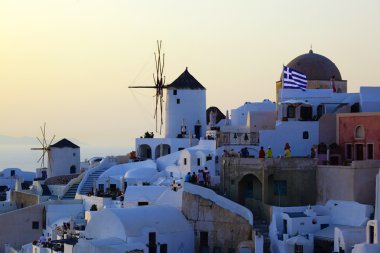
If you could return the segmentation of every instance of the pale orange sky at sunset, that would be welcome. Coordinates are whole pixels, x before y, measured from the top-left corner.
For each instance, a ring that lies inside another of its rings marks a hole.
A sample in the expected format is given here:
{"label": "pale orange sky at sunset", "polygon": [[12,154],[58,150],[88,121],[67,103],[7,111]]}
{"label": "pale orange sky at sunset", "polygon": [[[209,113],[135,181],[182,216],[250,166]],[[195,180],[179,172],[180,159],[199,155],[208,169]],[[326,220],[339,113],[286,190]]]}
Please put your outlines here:
{"label": "pale orange sky at sunset", "polygon": [[167,84],[175,79],[188,67],[191,74],[207,88],[207,106],[218,106],[223,112],[237,107],[248,101],[260,101],[266,98],[275,100],[275,83],[280,77],[282,65],[286,64],[298,55],[309,52],[311,43],[315,53],[321,54],[332,60],[340,70],[343,79],[348,80],[348,92],[355,92],[362,86],[380,86],[378,79],[380,47],[380,1],[332,0],[263,1],[249,0],[228,1],[224,0],[214,1],[197,0],[193,1],[172,0],[168,1],[140,0],[136,1],[118,0],[1,0],[0,5],[0,136],[39,136],[39,126],[46,122],[50,134],[56,134],[58,138],[72,138],[93,146],[134,146],[134,138],[154,129],[153,111],[154,107],[154,90],[129,90],[128,85],[153,85],[152,74],[154,70],[154,54],[157,39],[162,40],[166,59],[165,72]]}

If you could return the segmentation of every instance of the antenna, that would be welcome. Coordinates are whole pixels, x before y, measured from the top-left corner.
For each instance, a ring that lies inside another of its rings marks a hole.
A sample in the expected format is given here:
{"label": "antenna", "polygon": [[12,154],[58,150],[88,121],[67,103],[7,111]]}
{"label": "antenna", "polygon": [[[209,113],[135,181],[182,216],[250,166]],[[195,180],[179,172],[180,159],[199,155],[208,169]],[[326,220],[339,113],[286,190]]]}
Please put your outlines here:
{"label": "antenna", "polygon": [[42,154],[40,158],[37,161],[38,164],[41,160],[41,168],[46,168],[45,163],[45,154],[50,150],[50,146],[53,141],[55,137],[55,134],[53,137],[50,141],[48,145],[48,143],[46,140],[46,123],[44,123],[44,127],[40,126],[40,128],[42,136],[42,141],[40,138],[36,137],[41,146],[40,148],[31,148],[31,150],[42,150]]}
{"label": "antenna", "polygon": [[129,86],[129,88],[152,88],[156,90],[155,97],[155,106],[154,117],[156,120],[156,132],[158,132],[158,119],[160,116],[160,122],[159,133],[161,134],[162,130],[163,120],[163,89],[168,88],[165,84],[165,76],[163,76],[164,69],[165,63],[165,54],[161,52],[162,46],[162,41],[157,41],[157,53],[154,53],[155,59],[155,65],[156,71],[153,75],[154,86]]}

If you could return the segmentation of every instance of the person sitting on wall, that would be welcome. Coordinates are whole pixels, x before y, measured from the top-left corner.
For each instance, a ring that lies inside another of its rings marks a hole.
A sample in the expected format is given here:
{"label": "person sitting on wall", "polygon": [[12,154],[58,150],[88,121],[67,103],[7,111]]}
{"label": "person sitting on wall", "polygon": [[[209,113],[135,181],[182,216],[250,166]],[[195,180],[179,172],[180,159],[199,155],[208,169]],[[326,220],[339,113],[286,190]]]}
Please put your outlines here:
{"label": "person sitting on wall", "polygon": [[193,172],[190,179],[190,182],[194,184],[197,184],[197,174],[196,176],[195,172]]}
{"label": "person sitting on wall", "polygon": [[269,146],[266,152],[266,157],[269,158],[273,158],[273,156],[272,151],[270,146]]}
{"label": "person sitting on wall", "polygon": [[204,172],[205,186],[209,187],[210,186],[211,186],[210,174],[207,167],[205,167]]}
{"label": "person sitting on wall", "polygon": [[314,148],[311,148],[310,155],[311,158],[315,158],[316,155],[315,150]]}
{"label": "person sitting on wall", "polygon": [[185,175],[184,182],[191,182],[191,172],[189,172]]}
{"label": "person sitting on wall", "polygon": [[259,153],[259,158],[265,158],[265,152],[263,146],[261,146]]}
{"label": "person sitting on wall", "polygon": [[291,153],[290,149],[285,149],[284,156],[286,158],[290,158],[291,157]]}
{"label": "person sitting on wall", "polygon": [[240,157],[239,153],[235,151],[233,150],[235,149],[231,149],[231,151],[229,151],[229,157]]}
{"label": "person sitting on wall", "polygon": [[197,178],[198,184],[203,186],[204,184],[204,178],[202,170],[198,170]]}
{"label": "person sitting on wall", "polygon": [[249,155],[248,148],[246,147],[244,148],[242,148],[241,151],[241,155],[243,158],[247,158]]}

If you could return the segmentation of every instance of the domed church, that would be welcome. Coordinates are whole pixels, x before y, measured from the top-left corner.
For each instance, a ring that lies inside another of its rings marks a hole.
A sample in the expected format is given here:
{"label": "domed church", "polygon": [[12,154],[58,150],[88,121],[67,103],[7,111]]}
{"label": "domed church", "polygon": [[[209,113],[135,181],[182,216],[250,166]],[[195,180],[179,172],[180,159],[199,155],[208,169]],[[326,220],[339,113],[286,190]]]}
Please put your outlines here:
{"label": "domed church", "polygon": [[[286,66],[296,70],[306,75],[307,79],[307,89],[332,89],[332,80],[334,80],[337,93],[347,93],[347,81],[342,79],[341,73],[333,61],[326,57],[322,55],[314,53],[312,49],[308,53],[300,55],[289,62]],[[276,82],[276,96],[278,102],[278,97],[279,91],[282,87],[282,74],[280,80]]]}

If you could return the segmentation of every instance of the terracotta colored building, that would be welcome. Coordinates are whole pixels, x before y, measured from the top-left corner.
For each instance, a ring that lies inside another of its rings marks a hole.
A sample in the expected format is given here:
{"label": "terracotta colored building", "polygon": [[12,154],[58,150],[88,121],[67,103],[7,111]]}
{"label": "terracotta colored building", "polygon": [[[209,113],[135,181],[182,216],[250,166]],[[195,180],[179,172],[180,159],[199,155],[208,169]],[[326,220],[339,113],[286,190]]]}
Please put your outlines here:
{"label": "terracotta colored building", "polygon": [[337,142],[340,147],[342,160],[344,161],[361,160],[380,160],[380,112],[367,112],[365,113],[346,113],[337,115]]}

